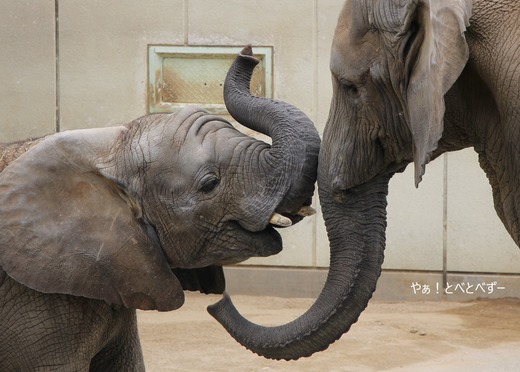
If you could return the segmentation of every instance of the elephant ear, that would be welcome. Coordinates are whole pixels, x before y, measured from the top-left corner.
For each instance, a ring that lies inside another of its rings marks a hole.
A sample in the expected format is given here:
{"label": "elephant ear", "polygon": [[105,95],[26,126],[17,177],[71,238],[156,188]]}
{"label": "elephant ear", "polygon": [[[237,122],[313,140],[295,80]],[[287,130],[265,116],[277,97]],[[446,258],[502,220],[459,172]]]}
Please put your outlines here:
{"label": "elephant ear", "polygon": [[[414,143],[415,185],[419,184],[425,171],[425,165],[429,162],[432,152],[436,149],[443,132],[444,96],[460,75],[469,57],[469,50],[464,34],[469,23],[472,9],[472,0],[416,0],[408,2],[406,7],[407,11],[403,27],[400,34],[405,42],[403,46],[404,59],[411,67],[407,92],[407,104],[409,112],[409,120]],[[414,48],[414,43],[420,43],[420,49]]]}
{"label": "elephant ear", "polygon": [[152,229],[141,220],[139,206],[118,184],[102,175],[102,164],[97,164],[100,154],[106,155],[111,146],[126,127],[72,131],[50,136],[15,160],[0,173],[0,266],[15,280],[28,287],[40,292],[66,294],[102,300],[112,304],[119,304],[130,308],[168,310],[179,308],[184,303],[184,295],[180,284],[168,265]]}

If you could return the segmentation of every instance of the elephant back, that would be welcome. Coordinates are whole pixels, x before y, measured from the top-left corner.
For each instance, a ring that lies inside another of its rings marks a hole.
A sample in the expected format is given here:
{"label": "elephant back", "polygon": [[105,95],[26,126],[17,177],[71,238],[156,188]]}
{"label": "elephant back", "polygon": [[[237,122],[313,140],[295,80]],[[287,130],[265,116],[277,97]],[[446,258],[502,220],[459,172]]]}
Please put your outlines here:
{"label": "elephant back", "polygon": [[33,140],[18,141],[10,143],[0,143],[0,173],[13,161],[26,152],[35,145],[40,142],[40,139]]}

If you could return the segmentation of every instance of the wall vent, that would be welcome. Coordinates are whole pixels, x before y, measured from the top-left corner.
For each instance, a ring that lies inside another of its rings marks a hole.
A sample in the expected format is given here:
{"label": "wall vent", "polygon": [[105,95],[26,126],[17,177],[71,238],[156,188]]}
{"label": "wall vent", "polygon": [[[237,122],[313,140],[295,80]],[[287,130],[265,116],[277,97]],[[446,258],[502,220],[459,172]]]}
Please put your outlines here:
{"label": "wall vent", "polygon": [[[149,46],[149,95],[148,100],[150,113],[163,112],[173,112],[188,105],[200,105],[213,114],[223,115],[227,114],[223,99],[223,84],[227,71],[242,47],[185,46]],[[272,98],[272,47],[253,47],[253,53],[260,61],[253,74],[251,85],[251,94]]]}

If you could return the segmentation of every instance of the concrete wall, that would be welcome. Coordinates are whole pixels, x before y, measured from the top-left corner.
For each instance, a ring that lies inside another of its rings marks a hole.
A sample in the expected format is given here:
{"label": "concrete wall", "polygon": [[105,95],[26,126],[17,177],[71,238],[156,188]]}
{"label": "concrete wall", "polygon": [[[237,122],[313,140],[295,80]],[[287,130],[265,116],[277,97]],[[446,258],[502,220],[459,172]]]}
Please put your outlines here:
{"label": "concrete wall", "polygon": [[[76,1],[56,1],[5,0],[0,3],[0,142],[70,129],[113,125],[129,121],[147,112],[147,47],[152,44],[241,46],[248,44],[274,47],[273,97],[290,102],[305,111],[322,131],[327,117],[331,91],[328,61],[333,30],[342,4],[342,0],[270,0],[254,1],[224,0]],[[520,252],[506,232],[493,209],[490,188],[473,151],[469,149],[439,158],[428,166],[426,175],[418,190],[414,188],[412,168],[391,180],[388,213],[387,249],[384,267],[388,273],[399,274],[402,281],[394,291],[410,293],[410,282],[443,283],[443,276],[454,273],[460,281],[481,280],[473,273],[490,273],[509,287],[501,293],[511,295],[519,282],[516,274],[520,274]],[[245,262],[252,272],[266,266],[318,269],[328,267],[328,244],[320,212],[319,214],[284,232],[285,250],[277,256]]]}

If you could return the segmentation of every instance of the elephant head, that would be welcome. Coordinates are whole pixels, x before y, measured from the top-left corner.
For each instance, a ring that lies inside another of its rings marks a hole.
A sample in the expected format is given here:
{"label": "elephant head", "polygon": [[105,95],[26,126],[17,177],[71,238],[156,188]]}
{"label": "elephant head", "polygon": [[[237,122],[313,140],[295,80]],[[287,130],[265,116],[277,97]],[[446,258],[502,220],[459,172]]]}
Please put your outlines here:
{"label": "elephant head", "polygon": [[157,114],[145,116],[124,126],[70,131],[54,134],[39,140],[9,164],[0,174],[0,267],[17,281],[40,292],[70,294],[141,309],[173,310],[184,304],[183,288],[211,293],[222,293],[224,285],[221,265],[241,261],[252,256],[265,256],[277,253],[282,249],[281,238],[272,225],[289,225],[300,220],[308,210],[316,178],[319,137],[312,123],[303,113],[283,103],[250,96],[247,88],[256,60],[247,47],[237,58],[227,77],[227,86],[236,87],[226,94],[226,101],[232,111],[237,111],[243,124],[271,136],[272,145],[244,135],[227,122],[196,107],[190,107],[173,114]]}
{"label": "elephant head", "polygon": [[212,310],[226,323],[237,325],[228,328],[239,342],[260,355],[275,359],[297,359],[325,349],[355,323],[374,292],[384,258],[386,219],[386,198],[389,180],[394,173],[404,170],[408,163],[415,162],[416,184],[420,182],[426,163],[437,154],[435,150],[443,132],[444,96],[464,68],[469,54],[464,34],[471,12],[471,0],[376,0],[372,1],[348,0],[342,9],[334,36],[330,63],[333,85],[333,96],[319,156],[318,189],[331,249],[330,268],[326,283],[318,299],[306,313],[289,324],[271,328],[256,326],[242,319],[226,299]]}

